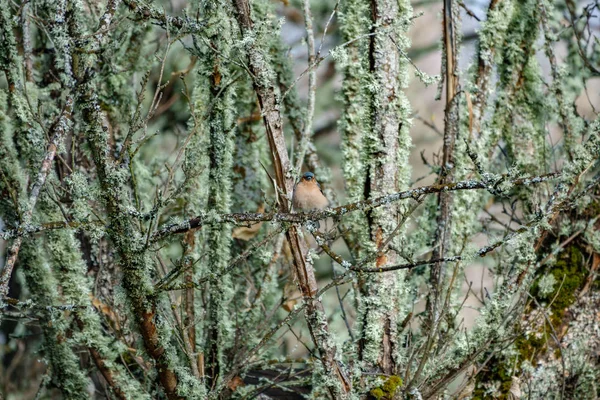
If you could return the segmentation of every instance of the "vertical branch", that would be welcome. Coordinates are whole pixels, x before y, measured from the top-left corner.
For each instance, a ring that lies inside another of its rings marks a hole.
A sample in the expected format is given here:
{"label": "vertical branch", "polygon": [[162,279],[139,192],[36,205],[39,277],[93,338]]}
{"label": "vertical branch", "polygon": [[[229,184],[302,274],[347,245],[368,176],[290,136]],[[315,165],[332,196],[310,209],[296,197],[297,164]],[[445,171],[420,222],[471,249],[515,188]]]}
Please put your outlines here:
{"label": "vertical branch", "polygon": [[539,35],[540,18],[537,1],[529,0],[515,3],[506,11],[510,11],[510,18],[501,27],[507,26],[504,32],[504,40],[498,44],[499,59],[497,66],[499,78],[494,113],[489,123],[491,129],[485,131],[481,141],[487,154],[491,155],[500,140],[504,140],[507,158],[506,164],[513,164],[520,169],[533,173],[537,172],[541,166],[545,165],[544,154],[547,114],[547,102],[542,93],[541,71],[536,58],[535,44]]}
{"label": "vertical branch", "polygon": [[185,316],[183,322],[184,326],[188,332],[189,340],[194,353],[196,350],[196,333],[195,324],[194,289],[191,284],[193,281],[194,276],[192,255],[196,244],[195,241],[195,230],[191,230],[184,235],[183,246],[183,268],[185,269],[184,276],[184,281],[187,285],[191,285],[185,290],[184,305],[185,308],[184,313]]}
{"label": "vertical branch", "polygon": [[[26,209],[22,211],[20,225],[26,225],[31,223],[34,209],[51,167],[58,147],[62,141],[70,122],[73,105],[73,96],[69,94],[63,111],[53,128],[50,141],[38,172],[33,182],[26,205]],[[21,101],[17,100],[17,90],[22,86],[17,74],[19,63],[17,62],[16,43],[12,30],[9,14],[9,5],[1,3],[0,8],[0,32],[2,40],[3,56],[0,56],[1,65],[6,74],[12,104],[16,109],[17,116],[21,121],[20,125],[24,125],[25,112]],[[9,282],[14,268],[23,239],[23,236],[17,236],[9,248],[5,264],[0,275],[0,299],[7,295]]]}
{"label": "vertical branch", "polygon": [[[367,133],[365,139],[366,163],[369,170],[365,187],[365,197],[374,198],[408,188],[411,170],[408,162],[411,144],[409,133],[410,115],[410,106],[403,92],[408,85],[408,64],[401,54],[409,44],[407,32],[412,11],[409,1],[376,0],[371,2],[371,10],[373,35],[370,42],[369,59],[371,79],[378,88],[371,92],[370,104],[371,108],[372,133]],[[369,369],[389,375],[397,375],[399,366],[400,342],[398,335],[399,316],[403,317],[400,307],[405,305],[402,288],[405,272],[396,272],[389,275],[373,274],[363,278],[360,313],[361,333],[359,356]],[[371,246],[381,252],[375,261],[375,268],[400,263],[400,257],[396,252],[386,251],[389,243],[398,244],[403,232],[394,231],[400,220],[399,215],[400,207],[396,204],[388,204],[367,213],[369,225]]]}
{"label": "vertical branch", "polygon": [[[196,214],[206,207],[206,187],[208,187],[207,174],[203,173],[207,168],[207,161],[205,156],[206,140],[204,133],[205,125],[207,98],[206,79],[197,79],[191,95],[187,94],[190,112],[189,129],[190,140],[185,152],[182,168],[185,178],[181,190],[185,214]],[[202,296],[196,296],[193,281],[198,275],[198,267],[193,257],[199,257],[201,243],[196,242],[196,237],[201,234],[195,230],[191,230],[184,235],[182,242],[183,253],[181,263],[184,269],[184,282],[188,287],[185,291],[183,304],[185,316],[183,320],[184,327],[187,331],[191,350],[196,356],[197,369],[192,369],[193,373],[197,370],[200,380],[204,382],[205,374],[204,351],[199,347],[202,341],[201,320],[196,318],[202,313],[197,312]],[[199,75],[199,67],[195,67],[194,72]]]}
{"label": "vertical branch", "polygon": [[[360,0],[353,0],[341,3],[340,17],[342,36],[345,42],[353,41],[347,47],[348,62],[343,67],[344,78],[342,86],[342,93],[344,105],[339,127],[342,137],[341,147],[344,161],[342,165],[348,201],[360,201],[365,199],[365,190],[367,171],[364,148],[365,134],[371,130],[369,115],[370,106],[366,88],[369,84],[368,57],[364,56],[368,53],[368,40],[354,40],[369,33],[370,27],[370,8],[368,3]],[[361,259],[365,256],[368,249],[369,236],[368,225],[365,214],[361,212],[350,214],[347,219],[350,228],[347,234],[352,254],[355,259]],[[358,300],[359,291],[355,291],[355,295]]]}
{"label": "vertical branch", "polygon": [[[82,54],[80,64],[82,78],[78,85],[78,96],[81,106],[86,138],[90,146],[100,185],[102,199],[107,211],[110,226],[109,233],[120,257],[119,263],[123,273],[123,287],[129,299],[146,351],[155,362],[160,382],[168,399],[180,399],[177,389],[178,379],[174,370],[177,365],[169,357],[168,340],[160,336],[161,332],[156,320],[157,310],[157,301],[151,281],[152,263],[148,256],[144,238],[136,229],[136,225],[127,211],[129,197],[126,191],[126,175],[120,169],[125,166],[115,164],[111,158],[107,130],[103,128],[102,117],[98,103],[97,87],[93,64],[96,59],[94,55]],[[109,0],[105,12],[101,17],[98,32],[95,38],[100,48],[98,54],[106,48],[105,41],[110,25],[120,0]]]}
{"label": "vertical branch", "polygon": [[[453,181],[454,161],[454,147],[458,129],[458,101],[454,101],[458,88],[458,68],[457,57],[458,51],[453,8],[454,4],[453,0],[444,0],[443,17],[444,71],[446,95],[445,118],[441,172],[439,180],[442,184]],[[450,243],[452,221],[451,217],[452,195],[446,192],[441,192],[438,197],[438,215],[434,249],[432,259],[440,259],[444,257]],[[444,278],[444,263],[438,262],[431,267],[430,272],[431,295],[428,300],[428,306],[430,327],[432,331],[438,317],[438,305]]]}
{"label": "vertical branch", "polygon": [[30,7],[30,3],[28,2],[22,5],[21,16],[22,35],[23,49],[23,62],[25,73],[25,80],[28,82],[33,82],[33,75],[32,46],[31,42],[30,21],[28,14]]}
{"label": "vertical branch", "polygon": [[52,372],[53,384],[59,388],[65,398],[71,399],[88,398],[87,385],[88,381],[79,364],[79,359],[72,350],[67,339],[69,324],[61,310],[55,310],[53,305],[60,304],[60,298],[58,292],[59,283],[46,262],[46,255],[43,249],[42,239],[32,238],[23,244],[21,263],[28,265],[23,270],[32,299],[35,304],[44,305],[45,309],[40,322],[44,336],[44,354],[50,366]]}
{"label": "vertical branch", "polygon": [[[293,191],[294,177],[290,172],[291,167],[284,137],[280,107],[270,69],[260,50],[254,41],[245,40],[245,48],[248,59],[248,67],[254,79],[254,86],[259,102],[273,161],[280,209],[283,212],[290,212],[289,201]],[[307,305],[306,315],[312,338],[319,351],[326,374],[336,377],[334,381],[328,381],[328,387],[334,398],[338,392],[348,392],[350,388],[350,383],[335,359],[336,348],[330,336],[322,303],[315,296],[318,289],[313,267],[311,263],[306,259],[307,249],[306,243],[299,237],[296,226],[292,226],[286,233],[294,261],[294,267],[299,288]],[[249,39],[254,35],[249,2],[245,0],[233,0],[242,36]]]}
{"label": "vertical branch", "polygon": [[[26,208],[21,216],[20,226],[31,224],[33,214],[38,198],[50,171],[58,148],[61,144],[70,126],[74,100],[72,90],[72,71],[70,67],[72,57],[66,27],[66,3],[60,1],[56,7],[56,16],[51,34],[58,43],[63,45],[55,49],[55,61],[62,74],[62,87],[67,93],[65,104],[57,120],[52,127],[50,139],[45,154],[31,188],[28,198]],[[0,14],[0,22],[6,48],[7,60],[3,60],[2,64],[6,65],[7,79],[9,83],[9,91],[13,92],[17,90],[19,79],[15,72],[18,68],[14,36],[12,34],[6,7],[2,4]],[[0,299],[7,295],[9,282],[18,256],[23,237],[19,236],[14,240],[9,249],[5,265],[0,275]],[[19,112],[20,118],[24,116]],[[12,98],[17,94],[13,93]],[[17,102],[13,98],[13,103]]]}
{"label": "vertical branch", "polygon": [[308,76],[308,98],[307,111],[305,121],[305,125],[299,140],[296,165],[294,172],[300,174],[306,153],[311,139],[314,114],[316,90],[316,67],[312,67],[315,62],[315,44],[311,13],[310,8],[310,0],[304,0],[303,6],[304,10],[304,17],[307,36],[307,46],[308,60],[307,64],[309,69]]}
{"label": "vertical branch", "polygon": [[97,169],[103,199],[107,212],[110,224],[110,236],[117,248],[120,258],[119,263],[123,271],[123,286],[131,303],[146,351],[155,361],[161,383],[168,399],[179,399],[176,389],[178,381],[173,368],[167,357],[164,341],[160,338],[156,322],[157,304],[149,281],[151,270],[151,263],[144,251],[144,243],[129,216],[125,211],[124,203],[126,197],[122,189],[125,184],[122,180],[122,176],[108,158],[108,147],[107,136],[102,132],[100,118],[94,94],[95,88],[93,84],[81,85],[83,104],[84,120],[88,126],[86,133],[92,152],[92,156]]}
{"label": "vertical branch", "polygon": [[[455,18],[454,0],[444,0],[443,7],[443,71],[446,93],[442,163],[439,182],[443,184],[454,181],[455,161],[454,148],[459,129],[458,99],[456,95],[458,90],[458,58],[457,28]],[[423,354],[416,371],[408,385],[412,389],[420,377],[426,364],[432,355],[431,351],[437,338],[437,330],[441,321],[442,312],[443,292],[445,285],[445,269],[446,263],[440,261],[432,265],[430,269],[430,292],[427,298],[427,309],[428,313],[426,321],[428,332]],[[453,196],[446,192],[440,192],[438,196],[438,207],[437,224],[432,255],[432,259],[443,259],[451,244]],[[449,287],[448,294],[453,289]]]}
{"label": "vertical branch", "polygon": [[494,59],[498,48],[502,43],[508,24],[506,18],[507,10],[510,9],[511,1],[492,0],[489,5],[486,20],[482,25],[479,35],[479,39],[477,51],[477,72],[474,81],[474,85],[477,90],[474,97],[473,106],[473,121],[471,134],[476,134],[480,135],[481,124],[488,101],[491,95],[492,74],[494,69]]}
{"label": "vertical branch", "polygon": [[5,74],[8,87],[8,95],[9,104],[13,111],[15,118],[15,129],[17,134],[14,138],[15,144],[27,137],[28,130],[41,134],[37,128],[33,128],[32,118],[26,107],[26,100],[22,93],[24,85],[19,76],[21,62],[18,54],[16,40],[13,32],[10,11],[11,7],[9,1],[3,0],[0,3],[0,49],[0,68]]}
{"label": "vertical branch", "polygon": [[[209,88],[206,101],[211,107],[206,119],[206,127],[203,135],[206,139],[206,155],[208,159],[208,187],[207,208],[218,213],[230,213],[231,203],[233,158],[237,116],[235,112],[234,95],[237,85],[232,84],[233,74],[225,60],[229,59],[235,21],[230,13],[217,3],[207,3],[203,11],[205,16],[209,18],[214,28],[208,32],[211,50],[201,66],[201,72],[207,76],[203,86]],[[211,280],[208,289],[209,298],[208,307],[208,317],[206,321],[206,371],[208,378],[207,384],[209,388],[215,387],[225,372],[225,366],[229,364],[225,358],[226,350],[233,345],[232,325],[233,321],[227,307],[231,300],[234,284],[229,274],[219,278]],[[207,270],[213,273],[222,271],[228,266],[231,253],[232,232],[230,224],[207,227],[203,233],[206,239]]]}
{"label": "vertical branch", "polygon": [[[444,71],[446,87],[446,108],[448,109],[458,89],[458,62],[457,58],[458,54],[457,41],[457,35],[454,17],[454,4],[453,0],[444,0],[443,15],[443,35],[445,59],[445,71]],[[444,151],[444,156],[450,158],[451,154],[446,155],[446,151]],[[451,146],[451,144],[444,143],[445,146]],[[451,153],[450,148],[447,152]],[[450,133],[444,135],[450,135]]]}
{"label": "vertical branch", "polygon": [[[54,127],[52,136],[47,148],[46,153],[39,171],[31,189],[27,203],[27,209],[23,212],[22,217],[21,226],[25,226],[31,223],[33,212],[42,188],[51,169],[56,152],[66,133],[66,130],[70,125],[71,114],[73,109],[73,99],[72,94],[70,94],[64,109],[59,119]],[[17,236],[9,248],[5,265],[0,276],[0,299],[8,294],[8,287],[14,266],[16,262],[23,239],[23,236]]]}
{"label": "vertical branch", "polygon": [[[21,212],[19,204],[19,199],[23,192],[24,183],[23,176],[13,139],[14,133],[10,128],[13,121],[8,114],[8,105],[6,93],[0,92],[0,142],[3,144],[0,147],[0,194],[0,214],[5,224],[15,223],[16,225],[21,219]],[[3,301],[0,297],[0,303]]]}
{"label": "vertical branch", "polygon": [[[46,245],[48,257],[50,259],[53,271],[60,283],[64,300],[67,304],[80,305],[73,313],[75,321],[85,341],[81,344],[87,348],[94,363],[116,397],[123,400],[133,398],[150,399],[136,380],[130,378],[123,367],[110,361],[118,358],[118,347],[113,345],[113,339],[104,334],[100,319],[90,304],[91,293],[88,281],[86,277],[87,268],[81,257],[80,248],[81,244],[76,240],[73,232],[65,231],[50,232]],[[44,212],[50,215],[55,214],[58,219],[60,213],[45,206]],[[53,304],[53,299],[47,299],[45,304]]]}
{"label": "vertical branch", "polygon": [[[544,0],[538,3],[541,24],[544,35],[544,46],[545,52],[550,64],[552,77],[552,88],[558,104],[558,112],[561,119],[566,153],[570,160],[573,158],[573,148],[577,140],[574,127],[570,117],[572,105],[570,105],[566,102],[565,95],[563,88],[563,84],[564,76],[560,73],[557,62],[556,56],[554,52],[553,44],[555,41],[554,36],[549,25],[549,20],[548,11]],[[577,26],[573,26],[573,30],[577,30]],[[551,7],[551,2],[547,4]]]}
{"label": "vertical branch", "polygon": [[[87,378],[79,366],[79,358],[72,350],[67,339],[69,324],[62,311],[52,310],[52,306],[60,303],[58,284],[54,271],[47,266],[46,255],[41,248],[42,240],[18,236],[9,248],[5,266],[0,276],[0,305],[8,293],[10,278],[22,246],[23,248],[22,264],[27,266],[23,272],[34,302],[49,307],[44,309],[41,323],[43,335],[44,353],[52,371],[54,382],[66,398],[78,398],[87,396]],[[74,105],[72,86],[73,77],[70,65],[72,58],[70,47],[71,41],[67,34],[66,2],[60,1],[47,8],[55,17],[48,34],[54,43],[54,63],[61,76],[60,81],[62,90],[66,93],[65,104],[58,107],[62,109],[49,130],[50,137],[39,168],[35,173],[23,212],[19,212],[18,204],[15,203],[17,219],[9,222],[16,225],[19,230],[32,223],[37,203],[46,208],[49,200],[42,195],[42,191],[52,170],[54,159],[65,136],[72,127],[71,121]],[[6,59],[1,63],[7,74],[11,102],[17,115],[18,127],[17,133],[23,136],[27,114],[18,98],[23,87],[17,74],[20,69],[8,16],[8,5],[1,4],[0,29],[3,39]],[[23,34],[26,57],[30,56],[30,44],[28,18],[23,10]],[[27,140],[45,142],[40,132],[34,130],[27,134]],[[27,154],[26,162],[31,165],[36,165],[39,161],[34,152]],[[31,80],[31,60],[26,58],[25,63],[27,80]],[[16,180],[10,183],[16,197],[23,191],[13,187],[20,183]],[[61,101],[61,97],[57,96],[57,106]],[[9,172],[6,168],[2,168],[1,173]],[[84,303],[89,303],[89,299],[85,299]],[[9,142],[1,147],[9,146]],[[11,156],[10,150],[6,156]]]}
{"label": "vertical branch", "polygon": [[[7,80],[9,93],[14,96],[15,92],[21,88],[21,83],[19,77],[19,66],[17,48],[15,37],[13,32],[10,11],[11,7],[9,1],[3,0],[0,4],[0,46],[3,50],[0,53],[0,66],[5,74]],[[22,106],[15,111],[23,111],[23,104]],[[13,106],[18,107],[17,103],[13,101]],[[18,113],[16,114],[22,117],[22,114]]]}

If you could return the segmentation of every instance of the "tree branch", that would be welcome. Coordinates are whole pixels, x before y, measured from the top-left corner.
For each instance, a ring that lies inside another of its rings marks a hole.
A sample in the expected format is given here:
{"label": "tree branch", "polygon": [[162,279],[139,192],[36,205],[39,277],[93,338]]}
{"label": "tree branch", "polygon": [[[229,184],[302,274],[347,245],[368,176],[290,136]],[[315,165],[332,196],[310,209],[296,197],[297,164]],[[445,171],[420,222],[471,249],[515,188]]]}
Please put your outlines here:
{"label": "tree branch", "polygon": [[183,233],[210,223],[220,223],[229,222],[238,224],[265,221],[273,221],[293,223],[301,223],[311,220],[316,221],[332,217],[340,217],[349,213],[361,210],[366,211],[383,205],[402,200],[435,193],[467,190],[488,189],[499,195],[497,188],[501,183],[511,186],[531,185],[541,183],[557,177],[557,173],[551,173],[534,177],[505,180],[501,178],[493,182],[486,181],[468,180],[451,183],[430,185],[391,194],[372,199],[355,202],[324,210],[311,212],[293,213],[285,212],[253,213],[248,212],[224,214],[217,217],[209,217],[204,215],[192,218],[181,223],[168,225],[158,230],[152,235],[151,242],[156,242],[174,234]]}
{"label": "tree branch", "polygon": [[[65,107],[54,127],[52,138],[49,143],[45,155],[30,193],[27,205],[27,209],[23,214],[21,225],[26,227],[31,223],[33,212],[41,190],[51,169],[52,164],[58,148],[62,141],[70,122],[73,109],[73,96],[71,92],[67,99]],[[8,294],[9,284],[13,269],[17,259],[22,242],[23,236],[17,236],[9,249],[5,265],[0,276],[0,298],[4,297]]]}
{"label": "tree branch", "polygon": [[[248,60],[249,70],[253,79],[254,88],[258,98],[275,171],[277,190],[280,210],[285,213],[289,213],[289,200],[293,192],[294,178],[290,173],[291,167],[285,141],[282,118],[280,112],[280,106],[275,85],[272,80],[269,66],[255,40],[245,40],[245,48]],[[298,282],[299,289],[308,305],[306,315],[312,338],[319,351],[326,373],[337,377],[337,384],[332,383],[327,386],[333,396],[337,397],[339,391],[346,392],[350,390],[350,383],[335,360],[336,349],[330,336],[323,306],[316,296],[318,289],[312,264],[306,260],[307,248],[306,243],[298,235],[296,227],[292,225],[286,234],[294,261],[295,274]],[[253,30],[253,24],[250,13],[250,5],[248,0],[233,0],[235,11],[243,38],[255,37]]]}

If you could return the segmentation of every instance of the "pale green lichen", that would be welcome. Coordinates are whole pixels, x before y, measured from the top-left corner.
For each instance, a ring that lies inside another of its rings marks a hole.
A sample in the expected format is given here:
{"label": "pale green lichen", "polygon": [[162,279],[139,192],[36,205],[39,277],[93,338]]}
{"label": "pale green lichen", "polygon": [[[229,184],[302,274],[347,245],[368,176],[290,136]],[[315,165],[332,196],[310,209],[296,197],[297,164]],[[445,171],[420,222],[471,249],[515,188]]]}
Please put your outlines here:
{"label": "pale green lichen", "polygon": [[[207,115],[196,117],[205,119],[202,126],[197,127],[201,142],[207,151],[203,152],[204,159],[199,164],[205,167],[208,181],[207,190],[203,199],[209,211],[208,220],[211,213],[217,214],[230,212],[232,204],[232,174],[234,138],[237,129],[235,124],[237,116],[233,113],[235,101],[235,75],[231,64],[224,62],[232,50],[234,18],[227,10],[209,3],[203,5],[203,12],[210,21],[206,34],[213,48],[205,47],[206,55],[198,69],[198,89],[203,88],[196,96],[196,104],[206,104]],[[207,364],[208,374],[213,377],[208,386],[215,385],[224,374],[224,354],[233,341],[234,330],[227,306],[236,292],[229,276],[224,276],[211,282],[208,307],[208,317],[203,328],[204,340],[204,350],[207,355]],[[231,255],[231,226],[227,224],[212,224],[201,232],[205,243],[204,251],[208,256],[199,270],[218,273],[228,266]]]}
{"label": "pale green lichen", "polygon": [[[66,398],[85,397],[90,375],[99,372],[73,349],[97,348],[121,388],[132,397],[161,397],[157,368],[142,369],[159,359],[178,378],[177,394],[187,398],[217,397],[210,380],[220,381],[238,355],[254,348],[279,321],[309,302],[280,304],[299,295],[282,292],[292,281],[282,233],[230,269],[231,256],[249,249],[282,224],[279,220],[261,224],[248,240],[237,237],[231,224],[224,224],[222,213],[275,209],[274,191],[263,166],[269,169],[270,155],[253,83],[246,69],[245,51],[253,50],[252,61],[260,70],[256,82],[260,89],[269,86],[280,103],[286,139],[304,130],[304,106],[296,91],[291,59],[279,35],[282,22],[272,1],[252,1],[253,30],[239,39],[233,13],[218,2],[194,2],[174,16],[155,5],[128,1],[106,26],[105,3],[63,2],[24,3],[20,17],[13,3],[2,1],[0,20],[0,67],[0,141],[0,216],[9,229],[1,235],[14,241],[15,228],[26,233],[14,277],[15,285],[25,282],[19,304],[23,312],[41,313],[44,346],[40,354]],[[566,398],[579,398],[593,392],[598,370],[584,355],[590,334],[583,315],[568,328],[574,339],[546,364],[533,366],[521,361],[544,347],[547,336],[535,329],[526,330],[517,343],[506,348],[505,341],[515,334],[529,294],[549,309],[548,318],[555,322],[574,301],[573,293],[587,277],[583,269],[571,270],[563,264],[563,241],[572,235],[591,252],[600,249],[593,189],[586,186],[597,170],[599,122],[586,120],[573,105],[592,73],[581,57],[572,28],[583,29],[586,18],[579,18],[569,30],[559,24],[568,12],[563,3],[494,1],[479,29],[477,61],[461,85],[472,95],[459,94],[456,114],[446,121],[457,131],[452,179],[485,181],[487,189],[453,192],[450,256],[461,255],[460,263],[446,262],[446,271],[458,271],[453,287],[445,287],[448,302],[429,351],[415,351],[428,348],[428,327],[420,324],[420,314],[403,321],[425,296],[428,265],[401,272],[353,276],[353,290],[341,302],[351,310],[349,324],[361,341],[343,343],[336,354],[354,384],[348,398],[405,396],[419,399],[444,375],[460,369],[462,364],[492,358],[488,386],[473,395],[504,396],[517,370],[527,375],[532,396],[542,398],[544,391],[560,392],[563,360],[570,377],[578,377],[577,386],[566,385]],[[403,93],[412,70],[407,59],[412,13],[409,2],[374,1],[378,7],[399,6],[398,15],[383,34],[367,2],[342,2],[326,36],[326,46],[338,44],[334,27],[339,27],[344,45],[331,51],[330,57],[345,75],[340,97],[344,107],[339,125],[347,201],[355,201],[411,186],[409,166],[411,109]],[[351,255],[341,265],[346,269],[373,253],[394,227],[409,201],[389,202],[367,213],[353,212],[339,222]],[[426,259],[431,251],[438,205],[435,196],[429,196],[393,241],[387,264]],[[299,361],[313,370],[305,382],[312,385],[314,397],[327,397],[331,388],[339,389],[339,380],[317,361],[290,359],[306,350],[297,340],[279,339],[279,331],[254,354],[252,368]],[[76,78],[75,112],[57,125],[68,132],[35,207],[27,202],[27,183],[34,180],[45,154],[51,126],[61,114],[66,96]],[[158,292],[154,285],[162,279],[163,269],[175,275],[173,287],[193,279],[210,278],[194,289],[194,322],[195,354],[185,354],[174,312],[179,312],[179,291]],[[481,290],[481,303],[474,306],[479,315],[472,330],[461,329],[463,267],[476,263],[490,270],[492,282]],[[320,292],[327,313],[306,314],[320,346],[331,349],[347,336],[325,330],[340,322],[338,300]],[[390,334],[396,373],[411,379],[426,357],[416,381],[401,394],[373,372],[381,367],[382,335]],[[166,356],[150,359],[151,344],[139,340],[139,313],[156,309],[151,320]],[[152,241],[152,232],[174,222],[186,230],[195,215],[203,222],[190,247],[183,234]],[[567,52],[548,80],[538,61],[542,49],[550,58],[558,38],[567,42]],[[193,356],[222,365],[219,375],[196,378],[189,365]],[[95,274],[116,284],[108,288],[99,283],[103,298],[94,300],[102,314],[90,307],[91,277]],[[157,115],[144,121],[157,87],[167,82]],[[329,16],[335,2],[312,2],[315,22]],[[499,208],[514,219],[509,229],[489,221],[484,209],[496,216]],[[330,182],[327,162],[319,164],[308,156],[306,163],[322,181]],[[547,140],[557,127],[571,135],[564,148]],[[20,20],[32,16],[30,54]],[[371,67],[388,56],[395,79],[388,79],[385,68]],[[479,241],[485,239],[494,251],[481,260]],[[16,337],[29,333],[21,323],[8,342],[14,351]],[[73,228],[46,230],[47,222],[68,222]],[[537,175],[558,169],[559,175],[541,184]],[[255,385],[235,389],[233,396],[252,395]],[[330,84],[319,88],[319,101],[329,101]],[[28,56],[33,60],[33,75],[24,83]],[[20,212],[33,209],[32,221],[20,221]],[[316,264],[320,287],[328,271]],[[594,66],[598,64],[598,52],[587,55]],[[417,69],[416,74],[426,83],[433,81]],[[569,310],[573,315],[586,308],[583,304]],[[316,250],[310,250],[308,260],[317,262]],[[530,175],[526,186],[513,181]],[[301,240],[310,240],[310,232],[299,232]],[[544,234],[543,250],[533,251]],[[396,96],[383,96],[391,84]],[[164,57],[163,79],[156,79]],[[452,397],[445,386],[437,395]],[[584,260],[569,248],[572,260]],[[114,315],[124,324],[116,331]],[[438,175],[442,168],[433,164],[431,172]],[[468,149],[478,156],[478,162],[467,155]],[[393,185],[380,178],[395,177]],[[451,11],[457,20],[458,2]],[[131,132],[131,148],[124,142]]]}
{"label": "pale green lichen", "polygon": [[[87,397],[87,391],[88,379],[79,366],[79,359],[70,347],[72,343],[66,339],[69,323],[62,312],[50,309],[42,314],[44,338],[43,353],[45,358],[51,366],[53,373],[53,382],[62,392],[65,398],[72,399]],[[23,271],[34,303],[39,304],[61,304],[58,291],[59,285],[48,264],[44,261],[45,255],[42,249],[41,241],[37,239],[26,242],[20,252],[22,262],[30,266]]]}

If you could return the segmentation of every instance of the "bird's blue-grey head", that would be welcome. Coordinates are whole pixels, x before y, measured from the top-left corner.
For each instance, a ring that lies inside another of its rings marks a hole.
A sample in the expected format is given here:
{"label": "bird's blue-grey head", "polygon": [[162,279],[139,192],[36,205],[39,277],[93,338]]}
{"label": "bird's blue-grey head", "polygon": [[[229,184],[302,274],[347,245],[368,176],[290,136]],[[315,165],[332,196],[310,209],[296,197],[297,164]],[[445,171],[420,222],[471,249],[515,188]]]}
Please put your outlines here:
{"label": "bird's blue-grey head", "polygon": [[303,180],[310,181],[314,179],[314,174],[311,172],[305,172],[303,175]]}

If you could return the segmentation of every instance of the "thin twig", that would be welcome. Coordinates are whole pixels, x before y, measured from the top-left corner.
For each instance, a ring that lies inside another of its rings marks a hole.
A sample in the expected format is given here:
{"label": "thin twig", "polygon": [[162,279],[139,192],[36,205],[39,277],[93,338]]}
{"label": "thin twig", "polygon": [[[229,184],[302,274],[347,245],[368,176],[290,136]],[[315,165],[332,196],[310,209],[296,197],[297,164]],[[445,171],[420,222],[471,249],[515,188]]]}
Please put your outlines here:
{"label": "thin twig", "polygon": [[[305,121],[305,125],[298,143],[297,157],[295,169],[296,173],[300,173],[312,133],[312,129],[314,114],[316,91],[316,68],[310,68],[308,75],[308,98],[307,111]],[[304,15],[307,37],[308,65],[314,64],[316,56],[315,55],[315,45],[312,21],[312,17],[310,9],[310,0],[304,0]]]}
{"label": "thin twig", "polygon": [[[54,158],[70,124],[71,116],[73,109],[73,93],[70,93],[67,98],[65,107],[54,127],[52,138],[49,143],[39,171],[32,187],[27,204],[27,209],[23,212],[22,226],[27,226],[31,223],[33,212],[37,202],[41,190],[45,183],[52,166]],[[9,249],[4,267],[0,276],[0,298],[4,297],[8,294],[9,284],[22,242],[24,236],[17,236]]]}
{"label": "thin twig", "polygon": [[[153,234],[150,242],[156,242],[173,234],[182,233],[202,226],[207,223],[243,223],[263,221],[274,221],[300,223],[311,220],[316,221],[325,219],[329,217],[339,217],[355,211],[366,211],[389,203],[412,198],[416,199],[421,196],[435,193],[468,190],[478,190],[483,189],[494,190],[495,182],[488,182],[473,180],[467,180],[451,183],[430,185],[382,196],[377,198],[350,203],[329,209],[311,212],[295,213],[282,212],[254,213],[234,213],[221,215],[217,218],[210,218],[203,216],[192,218],[181,223],[164,226]],[[509,187],[516,186],[538,184],[556,178],[557,174],[552,173],[533,177],[512,179],[504,181]]]}

